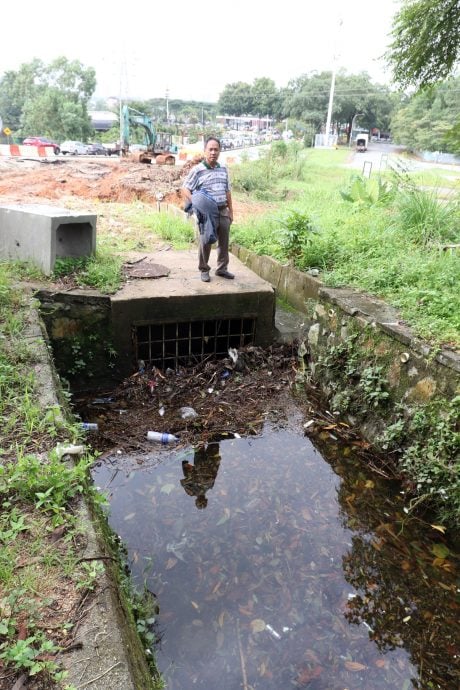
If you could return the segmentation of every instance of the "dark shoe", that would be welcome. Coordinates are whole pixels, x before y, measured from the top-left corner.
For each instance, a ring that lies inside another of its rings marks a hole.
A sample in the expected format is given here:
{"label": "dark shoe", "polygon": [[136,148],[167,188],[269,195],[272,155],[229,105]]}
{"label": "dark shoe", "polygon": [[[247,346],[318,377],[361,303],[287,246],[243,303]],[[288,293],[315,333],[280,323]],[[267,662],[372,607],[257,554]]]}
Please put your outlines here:
{"label": "dark shoe", "polygon": [[235,277],[235,275],[230,272],[226,270],[215,271],[216,276],[222,277],[228,279],[234,279]]}
{"label": "dark shoe", "polygon": [[204,282],[210,282],[210,276],[209,271],[202,271],[201,274],[201,280]]}

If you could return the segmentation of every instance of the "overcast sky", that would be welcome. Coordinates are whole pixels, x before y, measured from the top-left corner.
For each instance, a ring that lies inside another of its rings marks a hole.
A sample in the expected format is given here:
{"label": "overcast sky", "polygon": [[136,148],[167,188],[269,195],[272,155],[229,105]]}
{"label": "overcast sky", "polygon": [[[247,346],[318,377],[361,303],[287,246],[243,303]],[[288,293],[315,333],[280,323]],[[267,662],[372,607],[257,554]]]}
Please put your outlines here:
{"label": "overcast sky", "polygon": [[0,75],[36,58],[48,63],[61,55],[95,68],[97,79],[96,96],[146,99],[164,96],[168,88],[170,98],[216,101],[226,84],[238,81],[252,83],[255,78],[269,77],[280,87],[286,86],[289,80],[307,72],[332,69],[335,54],[337,68],[343,67],[349,72],[367,71],[375,81],[388,84],[391,79],[380,59],[388,44],[392,18],[401,4],[396,0],[330,0],[326,2],[307,0],[284,0],[275,3],[244,0],[186,2],[182,0],[158,3],[152,0],[108,4],[97,0],[78,0],[74,4],[61,0],[25,0],[17,8],[10,4],[0,45]]}

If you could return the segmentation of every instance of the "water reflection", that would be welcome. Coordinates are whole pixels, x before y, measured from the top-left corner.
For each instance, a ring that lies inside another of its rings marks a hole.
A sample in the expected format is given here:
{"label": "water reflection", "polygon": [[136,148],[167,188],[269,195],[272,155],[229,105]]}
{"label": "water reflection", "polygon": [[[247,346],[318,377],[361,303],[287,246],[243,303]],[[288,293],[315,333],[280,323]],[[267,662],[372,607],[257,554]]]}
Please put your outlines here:
{"label": "water reflection", "polygon": [[[407,690],[412,687],[454,689],[458,675],[456,609],[453,559],[446,557],[442,566],[433,564],[433,549],[442,540],[414,521],[407,521],[398,487],[372,476],[364,476],[361,463],[354,462],[349,450],[337,447],[330,466],[305,437],[266,428],[263,437],[220,442],[218,449],[209,446],[196,452],[162,454],[162,463],[138,465],[125,457],[115,460],[118,475],[108,463],[95,470],[97,484],[108,484],[111,492],[111,524],[129,546],[134,576],[142,581],[146,561],[154,563],[146,586],[157,594],[160,607],[157,630],[161,641],[157,656],[169,690],[199,688],[279,690],[290,687],[317,690]],[[196,499],[213,490],[206,510],[199,510],[184,492],[184,482]]]}
{"label": "water reflection", "polygon": [[198,509],[206,508],[208,501],[206,494],[214,485],[220,463],[219,443],[210,443],[198,446],[195,451],[193,464],[184,459],[182,462],[182,468],[184,477],[180,482],[188,496],[196,496],[195,504]]}

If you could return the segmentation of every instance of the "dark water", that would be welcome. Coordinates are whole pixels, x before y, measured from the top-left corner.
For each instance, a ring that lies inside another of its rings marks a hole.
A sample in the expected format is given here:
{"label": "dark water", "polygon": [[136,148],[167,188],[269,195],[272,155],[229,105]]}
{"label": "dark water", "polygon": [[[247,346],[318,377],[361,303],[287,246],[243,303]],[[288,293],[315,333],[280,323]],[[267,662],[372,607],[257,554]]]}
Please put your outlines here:
{"label": "dark water", "polygon": [[111,525],[127,545],[135,581],[157,594],[160,612],[154,629],[159,638],[156,656],[169,690],[231,690],[303,688],[314,690],[397,690],[440,688],[452,690],[460,687],[457,565],[441,531],[407,514],[407,500],[396,485],[363,471],[362,463],[353,458],[353,448],[332,444],[333,456],[327,462],[304,435],[300,433],[266,427],[261,438],[225,440],[201,453],[154,450],[149,460],[114,455],[94,470],[95,483],[110,494]]}

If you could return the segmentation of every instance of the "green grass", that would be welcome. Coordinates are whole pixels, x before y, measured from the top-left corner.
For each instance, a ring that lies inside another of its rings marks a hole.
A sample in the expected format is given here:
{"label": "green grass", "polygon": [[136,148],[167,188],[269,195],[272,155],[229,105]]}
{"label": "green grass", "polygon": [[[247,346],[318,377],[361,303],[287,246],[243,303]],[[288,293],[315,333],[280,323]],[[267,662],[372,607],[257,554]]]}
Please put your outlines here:
{"label": "green grass", "polygon": [[[30,321],[30,310],[36,308],[12,282],[17,279],[17,266],[0,263],[0,422],[2,426],[0,453],[0,662],[4,676],[14,682],[14,672],[36,676],[40,687],[64,688],[65,674],[55,659],[59,644],[67,644],[67,634],[74,626],[73,614],[52,609],[57,592],[75,600],[97,585],[104,566],[99,562],[85,562],[80,559],[83,529],[73,509],[78,506],[78,498],[84,496],[96,507],[104,501],[90,482],[89,468],[94,458],[86,452],[71,463],[62,463],[59,444],[80,444],[84,434],[74,421],[64,419],[60,408],[56,406],[44,407],[40,400],[40,387],[35,374],[36,359],[26,336],[26,328]],[[162,687],[161,679],[152,681],[152,687]],[[51,616],[53,623],[50,629],[44,629]],[[26,639],[20,639],[25,630],[27,634]],[[64,272],[70,268],[63,265]]]}
{"label": "green grass", "polygon": [[[342,199],[340,192],[350,186],[350,179],[357,176],[338,165],[346,158],[346,151],[318,151],[305,153],[303,180],[282,180],[282,184],[295,194],[292,200],[276,203],[276,210],[272,209],[265,214],[233,226],[232,240],[258,253],[270,255],[282,262],[294,261],[298,269],[320,268],[322,281],[331,286],[353,286],[384,299],[400,309],[402,319],[406,320],[420,336],[436,344],[445,343],[455,347],[460,346],[460,256],[442,250],[443,245],[460,242],[460,207],[457,195],[452,191],[448,201],[439,197],[435,184],[439,183],[438,173],[418,174],[415,178],[403,170],[396,173],[390,171],[381,177],[390,187],[390,193],[379,196],[374,185],[372,193],[357,197],[353,204]],[[303,235],[300,228],[290,234],[297,241],[301,251],[294,251],[292,243],[286,242],[286,219],[295,217],[307,217],[315,232]],[[372,189],[371,184],[363,180],[363,188]]]}

